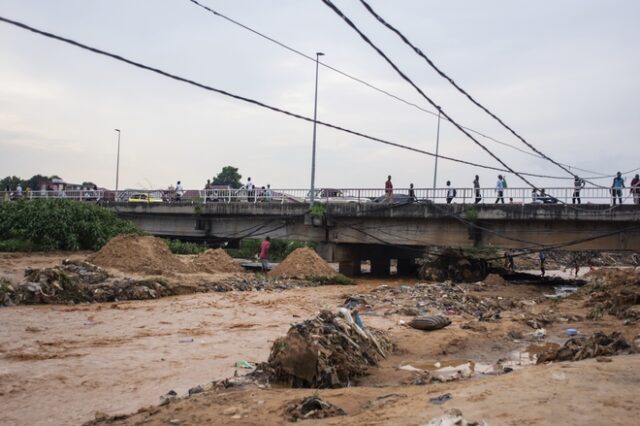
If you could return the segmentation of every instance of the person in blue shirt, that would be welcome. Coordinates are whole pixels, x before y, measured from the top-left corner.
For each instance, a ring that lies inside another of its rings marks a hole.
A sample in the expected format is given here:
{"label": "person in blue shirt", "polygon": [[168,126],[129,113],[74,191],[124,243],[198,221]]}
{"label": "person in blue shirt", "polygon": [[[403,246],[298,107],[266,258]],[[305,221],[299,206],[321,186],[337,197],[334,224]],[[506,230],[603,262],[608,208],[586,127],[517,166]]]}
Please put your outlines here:
{"label": "person in blue shirt", "polygon": [[616,206],[616,197],[618,197],[619,202],[620,206],[623,203],[622,198],[622,189],[625,188],[624,180],[621,176],[621,172],[617,172],[616,176],[613,180],[612,187],[611,192],[612,190],[613,205]]}

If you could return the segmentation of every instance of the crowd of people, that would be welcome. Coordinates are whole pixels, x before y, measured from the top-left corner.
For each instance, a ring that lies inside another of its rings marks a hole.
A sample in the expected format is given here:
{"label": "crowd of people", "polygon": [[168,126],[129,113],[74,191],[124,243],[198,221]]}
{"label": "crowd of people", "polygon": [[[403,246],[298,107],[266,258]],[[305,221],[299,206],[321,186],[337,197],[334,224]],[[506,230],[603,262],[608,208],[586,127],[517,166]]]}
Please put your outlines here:
{"label": "crowd of people", "polygon": [[[626,187],[621,172],[617,172],[613,180],[610,190],[613,205],[619,204],[623,204],[623,191]],[[531,204],[556,204],[560,202],[559,199],[548,194],[544,188],[534,188],[531,193]],[[498,175],[495,187],[496,198],[494,204],[505,203],[505,191],[508,187],[506,179],[503,175]],[[582,204],[581,192],[586,186],[585,180],[575,174],[574,179],[572,199],[572,204]],[[640,205],[640,177],[637,173],[630,183],[629,194],[633,199],[633,204]],[[472,183],[475,199],[474,204],[482,203],[483,198],[479,176],[476,174]],[[457,196],[457,189],[453,187],[450,180],[446,180],[446,189],[445,198],[447,204],[451,204]],[[394,199],[392,178],[390,174],[385,182],[385,201],[390,202]],[[418,201],[415,191],[413,182],[409,184],[408,199],[413,202]],[[509,200],[510,205],[517,203],[511,196]]]}

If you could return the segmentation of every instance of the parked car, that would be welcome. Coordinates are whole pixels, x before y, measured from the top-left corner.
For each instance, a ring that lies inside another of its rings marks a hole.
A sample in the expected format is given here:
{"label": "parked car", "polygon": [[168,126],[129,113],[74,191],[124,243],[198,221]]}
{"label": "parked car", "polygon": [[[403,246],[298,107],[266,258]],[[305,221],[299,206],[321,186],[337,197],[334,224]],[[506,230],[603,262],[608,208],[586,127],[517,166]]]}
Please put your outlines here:
{"label": "parked car", "polygon": [[[344,194],[342,190],[338,189],[330,188],[324,188],[320,189],[316,189],[314,198],[315,202],[324,203],[367,203],[371,201],[369,198],[363,197],[357,197]],[[309,202],[311,197],[311,193],[310,191],[305,200],[305,202]]]}
{"label": "parked car", "polygon": [[158,194],[153,193],[149,194],[143,193],[134,193],[126,200],[130,203],[162,203],[163,201],[162,196]]}

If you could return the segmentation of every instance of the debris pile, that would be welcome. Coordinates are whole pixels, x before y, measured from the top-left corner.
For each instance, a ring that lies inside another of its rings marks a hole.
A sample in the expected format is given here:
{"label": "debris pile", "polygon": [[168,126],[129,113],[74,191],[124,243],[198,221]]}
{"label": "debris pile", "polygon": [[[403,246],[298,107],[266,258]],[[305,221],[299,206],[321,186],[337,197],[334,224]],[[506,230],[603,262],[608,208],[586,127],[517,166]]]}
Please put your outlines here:
{"label": "debris pile", "polygon": [[0,307],[6,306],[10,306],[14,304],[13,300],[14,294],[14,289],[12,285],[6,280],[0,277]]}
{"label": "debris pile", "polygon": [[323,400],[317,396],[312,396],[290,402],[285,405],[285,415],[288,421],[295,422],[299,420],[312,419],[320,419],[346,415],[344,410],[328,402]]}
{"label": "debris pile", "polygon": [[640,319],[640,284],[640,270],[624,269],[602,269],[590,274],[591,283],[581,289],[581,293],[588,293],[588,299],[584,305],[593,308],[587,317],[590,319],[599,319],[605,313],[613,315],[619,318],[634,321]]}
{"label": "debris pile", "polygon": [[366,295],[355,295],[371,304],[375,304],[379,308],[387,307],[385,315],[397,314],[410,315],[423,315],[431,310],[449,315],[462,314],[470,315],[481,321],[495,321],[501,319],[501,312],[518,306],[518,302],[508,298],[482,297],[468,292],[461,286],[449,282],[428,284],[419,283],[414,286],[406,286],[392,287],[385,285],[379,286]]}
{"label": "debris pile", "polygon": [[303,279],[320,279],[324,278],[328,279],[338,276],[338,273],[311,248],[307,247],[303,247],[295,250],[268,274],[273,277],[285,277]]}
{"label": "debris pile", "polygon": [[227,273],[238,272],[243,272],[243,268],[238,264],[222,249],[209,249],[195,257],[193,260],[193,264],[198,271],[212,273],[223,272]]}
{"label": "debris pile", "polygon": [[165,242],[158,238],[150,236],[126,235],[119,235],[110,240],[103,248],[88,258],[89,261],[101,267],[117,269],[126,272],[154,275],[194,272],[194,266],[182,262],[179,258],[172,254]]}
{"label": "debris pile", "polygon": [[178,287],[170,286],[163,278],[154,278],[138,280],[129,278],[121,279],[115,279],[102,269],[92,264],[86,262],[65,260],[61,266],[39,269],[26,269],[24,282],[17,286],[10,296],[14,304],[59,304],[97,302],[109,302],[123,300],[138,300],[153,299],[175,294],[179,291]]}
{"label": "debris pile", "polygon": [[500,275],[491,273],[483,280],[483,283],[490,286],[503,286],[508,284],[506,280],[501,276]]}
{"label": "debris pile", "polygon": [[366,374],[370,366],[374,366],[391,351],[392,346],[384,332],[370,328],[360,328],[354,321],[348,309],[342,307],[336,314],[326,310],[321,311],[315,318],[293,325],[285,336],[276,340],[272,347],[268,362],[259,365],[255,373],[259,377],[267,378],[270,382],[283,383],[292,387],[326,388],[345,387],[352,384],[353,380]]}
{"label": "debris pile", "polygon": [[451,249],[447,249],[438,255],[434,255],[423,264],[419,271],[419,275],[420,279],[428,281],[444,281],[449,280],[455,282],[474,282],[483,280],[488,275],[488,266],[486,260],[472,257],[464,255],[462,252]]}
{"label": "debris pile", "polygon": [[603,356],[608,356],[635,353],[634,349],[621,334],[620,332],[613,332],[610,336],[601,332],[597,332],[588,337],[584,336],[574,337],[568,340],[557,352],[556,361],[576,361]]}

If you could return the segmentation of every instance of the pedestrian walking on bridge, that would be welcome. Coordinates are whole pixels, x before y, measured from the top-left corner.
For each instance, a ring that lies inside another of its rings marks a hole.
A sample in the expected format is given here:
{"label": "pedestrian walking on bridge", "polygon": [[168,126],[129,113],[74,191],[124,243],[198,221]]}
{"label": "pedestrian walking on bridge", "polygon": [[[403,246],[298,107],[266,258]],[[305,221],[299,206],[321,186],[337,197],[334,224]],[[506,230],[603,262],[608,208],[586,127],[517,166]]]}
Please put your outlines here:
{"label": "pedestrian walking on bridge", "polygon": [[630,184],[630,192],[633,196],[635,206],[636,205],[640,205],[640,175],[636,174]]}
{"label": "pedestrian walking on bridge", "polygon": [[616,176],[613,180],[611,192],[612,191],[613,206],[617,205],[616,204],[616,196],[618,199],[621,206],[623,202],[622,197],[622,189],[625,188],[624,181],[621,175],[621,172],[617,172]]}
{"label": "pedestrian walking on bridge", "polygon": [[475,204],[479,204],[482,199],[480,188],[479,177],[477,174],[473,182],[473,186],[475,194]]}
{"label": "pedestrian walking on bridge", "polygon": [[576,204],[577,200],[577,204],[581,204],[580,192],[585,186],[585,180],[576,175],[575,177],[574,175],[574,191],[572,200],[572,204]]}
{"label": "pedestrian walking on bridge", "polygon": [[498,175],[498,179],[496,185],[496,189],[497,197],[495,201],[495,205],[496,204],[500,202],[504,204],[504,190],[507,186],[506,181],[502,175]]}
{"label": "pedestrian walking on bridge", "polygon": [[391,179],[391,175],[388,175],[388,179],[385,183],[385,202],[391,202],[393,197],[393,185]]}

